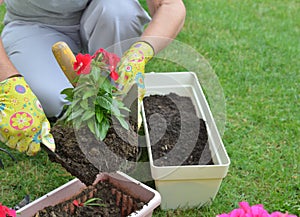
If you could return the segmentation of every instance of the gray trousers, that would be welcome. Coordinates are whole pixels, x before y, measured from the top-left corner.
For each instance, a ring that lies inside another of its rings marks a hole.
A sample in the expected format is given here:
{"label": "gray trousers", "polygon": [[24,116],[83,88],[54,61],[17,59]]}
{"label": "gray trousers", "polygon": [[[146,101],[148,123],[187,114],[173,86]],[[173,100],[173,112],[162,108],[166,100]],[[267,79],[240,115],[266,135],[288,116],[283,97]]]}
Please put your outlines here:
{"label": "gray trousers", "polygon": [[60,68],[52,53],[52,45],[59,41],[63,41],[67,43],[74,53],[83,52],[88,52],[92,54],[99,48],[104,48],[121,56],[124,51],[141,35],[144,27],[150,20],[149,16],[136,0],[92,0],[82,15],[80,25],[70,26],[56,26],[33,22],[17,21],[13,21],[5,25],[2,34],[2,40],[7,53],[12,62],[25,79],[42,104],[47,117],[57,117],[61,112],[63,107],[67,102],[60,93],[65,88],[72,86]]}

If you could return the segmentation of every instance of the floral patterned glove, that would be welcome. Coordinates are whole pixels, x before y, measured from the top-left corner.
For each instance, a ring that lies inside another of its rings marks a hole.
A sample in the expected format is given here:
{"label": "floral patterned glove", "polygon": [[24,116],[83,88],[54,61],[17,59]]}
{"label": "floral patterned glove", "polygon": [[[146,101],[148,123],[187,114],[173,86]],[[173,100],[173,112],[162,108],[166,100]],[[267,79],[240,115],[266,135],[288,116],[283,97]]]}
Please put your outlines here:
{"label": "floral patterned glove", "polygon": [[128,92],[134,83],[136,83],[138,87],[139,91],[139,96],[140,102],[143,98],[145,93],[144,78],[145,66],[148,61],[153,57],[154,51],[152,47],[149,43],[142,41],[133,44],[125,53],[121,59],[118,69],[120,74],[117,82],[124,92]]}
{"label": "floral patterned glove", "polygon": [[[149,60],[153,57],[154,53],[153,47],[149,43],[142,41],[140,41],[133,44],[125,53],[121,59],[118,69],[119,73],[119,77],[117,81],[118,84],[123,93],[127,93],[136,82],[138,89],[138,103],[139,101],[138,111],[140,111],[140,105],[142,101],[146,91],[145,89],[144,80],[145,66]],[[141,121],[140,112],[138,112],[138,127],[142,126],[141,125]]]}
{"label": "floral patterned glove", "polygon": [[16,149],[21,152],[26,152],[27,155],[31,156],[36,154],[40,149],[40,142],[42,142],[49,148],[54,151],[55,147],[54,139],[50,133],[50,124],[47,119],[40,103],[26,82],[23,77],[12,77],[0,82],[0,141],[4,143],[11,148]]}

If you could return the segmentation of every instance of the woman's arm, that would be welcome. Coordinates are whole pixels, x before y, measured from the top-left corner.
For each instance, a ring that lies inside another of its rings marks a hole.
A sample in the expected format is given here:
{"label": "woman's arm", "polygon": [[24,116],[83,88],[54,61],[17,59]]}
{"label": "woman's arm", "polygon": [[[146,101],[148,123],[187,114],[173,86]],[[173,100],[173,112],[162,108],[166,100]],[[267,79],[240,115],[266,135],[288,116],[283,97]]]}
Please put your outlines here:
{"label": "woman's arm", "polygon": [[175,38],[182,28],[184,23],[186,14],[186,10],[182,0],[147,0],[148,5],[150,14],[152,16],[152,20],[147,27],[141,37],[141,39],[146,41],[150,43],[153,47],[156,53],[164,48]]}
{"label": "woman's arm", "polygon": [[17,74],[19,74],[17,70],[13,65],[6,54],[5,50],[3,46],[1,36],[0,38],[0,81],[2,81],[11,76]]}
{"label": "woman's arm", "polygon": [[[3,46],[2,40],[0,36],[0,81],[2,81],[11,76],[17,74],[19,74],[17,70],[11,62],[8,57]],[[0,6],[3,2],[4,4],[4,0],[0,0]]]}

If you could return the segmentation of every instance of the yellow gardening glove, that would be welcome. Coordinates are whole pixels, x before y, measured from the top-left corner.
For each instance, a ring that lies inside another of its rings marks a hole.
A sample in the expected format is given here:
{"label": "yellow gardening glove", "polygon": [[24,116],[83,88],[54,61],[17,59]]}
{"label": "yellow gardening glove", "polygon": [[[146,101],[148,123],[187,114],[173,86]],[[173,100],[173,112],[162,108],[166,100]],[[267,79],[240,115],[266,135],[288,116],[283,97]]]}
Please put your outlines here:
{"label": "yellow gardening glove", "polygon": [[47,119],[40,103],[26,82],[23,77],[12,77],[0,82],[0,140],[8,146],[21,152],[26,152],[27,155],[32,156],[36,154],[40,149],[40,144],[41,142],[54,151],[55,147],[54,139],[50,133],[50,124]]}
{"label": "yellow gardening glove", "polygon": [[117,81],[119,87],[122,91],[122,94],[126,94],[136,82],[138,89],[138,104],[139,102],[138,111],[138,127],[140,128],[142,121],[140,113],[140,106],[146,91],[145,89],[144,80],[145,66],[149,60],[153,57],[154,53],[153,47],[149,43],[142,41],[140,41],[135,43],[127,50],[123,56],[120,61],[119,68],[118,66],[119,77]]}

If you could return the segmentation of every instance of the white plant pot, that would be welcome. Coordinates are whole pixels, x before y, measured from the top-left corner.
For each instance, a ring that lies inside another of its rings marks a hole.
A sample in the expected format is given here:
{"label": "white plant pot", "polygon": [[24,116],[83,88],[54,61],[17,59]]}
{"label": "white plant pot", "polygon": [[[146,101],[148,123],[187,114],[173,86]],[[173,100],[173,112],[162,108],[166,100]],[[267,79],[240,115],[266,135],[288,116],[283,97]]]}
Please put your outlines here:
{"label": "white plant pot", "polygon": [[[127,193],[127,195],[137,198],[144,202],[150,201],[142,207],[144,208],[130,214],[129,217],[151,217],[154,209],[160,205],[161,199],[160,194],[155,190],[149,187],[127,175],[121,172],[114,173],[104,174],[99,174],[98,179],[100,181],[106,179],[110,182],[115,186]],[[31,217],[40,210],[44,209],[45,207],[52,206],[67,200],[78,194],[88,187],[76,178],[67,183],[41,197],[27,205],[17,211],[17,217]]]}
{"label": "white plant pot", "polygon": [[172,72],[168,73],[150,73],[146,74],[145,79],[146,96],[156,94],[161,95],[168,94],[172,92],[182,96],[190,96],[195,107],[198,117],[204,119],[207,128],[209,148],[211,152],[214,165],[172,166],[155,166],[153,163],[149,133],[144,110],[142,106],[142,113],[145,130],[145,136],[147,147],[152,178],[155,182],[155,186],[161,195],[162,199],[161,204],[161,209],[165,210],[170,209],[195,207],[199,207],[205,204],[211,204],[217,193],[223,179],[226,175],[230,164],[230,160],[228,156],[222,141],[204,94],[199,83],[196,75],[191,72]]}

